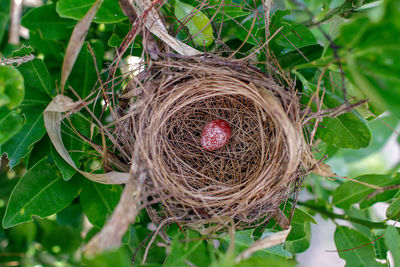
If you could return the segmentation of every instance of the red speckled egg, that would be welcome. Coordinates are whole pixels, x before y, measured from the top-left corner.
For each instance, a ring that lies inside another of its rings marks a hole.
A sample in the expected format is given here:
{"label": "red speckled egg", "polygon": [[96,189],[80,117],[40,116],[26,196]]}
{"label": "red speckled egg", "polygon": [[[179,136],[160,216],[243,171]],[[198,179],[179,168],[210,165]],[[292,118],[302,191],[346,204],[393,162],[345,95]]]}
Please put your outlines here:
{"label": "red speckled egg", "polygon": [[231,128],[228,122],[219,118],[208,123],[204,128],[202,132],[201,139],[201,145],[203,149],[209,151],[213,151],[222,148],[228,141],[231,136]]}

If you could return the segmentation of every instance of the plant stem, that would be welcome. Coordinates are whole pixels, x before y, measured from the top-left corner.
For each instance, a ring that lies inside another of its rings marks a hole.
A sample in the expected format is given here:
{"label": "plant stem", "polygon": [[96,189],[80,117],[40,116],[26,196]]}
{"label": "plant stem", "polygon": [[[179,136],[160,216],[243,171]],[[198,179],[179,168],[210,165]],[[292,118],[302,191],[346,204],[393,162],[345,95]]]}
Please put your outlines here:
{"label": "plant stem", "polygon": [[387,227],[386,223],[380,222],[373,222],[366,220],[353,217],[348,215],[343,214],[337,214],[329,211],[324,208],[308,204],[309,203],[298,202],[297,204],[318,212],[332,219],[332,220],[337,219],[345,220],[351,222],[366,226],[367,227],[373,229],[386,229]]}

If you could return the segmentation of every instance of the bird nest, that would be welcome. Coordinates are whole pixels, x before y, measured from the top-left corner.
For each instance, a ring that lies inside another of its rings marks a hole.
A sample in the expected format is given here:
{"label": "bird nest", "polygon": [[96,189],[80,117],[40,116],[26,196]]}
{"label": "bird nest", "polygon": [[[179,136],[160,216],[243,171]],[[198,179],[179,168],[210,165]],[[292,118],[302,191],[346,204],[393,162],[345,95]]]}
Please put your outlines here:
{"label": "bird nest", "polygon": [[[160,61],[154,62],[142,74],[140,79],[133,79],[121,100],[120,110],[121,118],[115,128],[116,140],[129,160],[136,152],[140,163],[146,171],[148,178],[145,184],[146,197],[143,201],[149,207],[152,203],[153,211],[149,213],[153,220],[159,221],[164,218],[174,218],[178,221],[191,223],[205,221],[210,218],[221,217],[230,217],[240,226],[258,224],[278,210],[280,205],[299,189],[304,177],[310,166],[309,147],[303,136],[299,102],[295,89],[285,87],[277,83],[273,78],[242,62],[203,57],[199,58]],[[231,136],[227,144],[218,150],[208,151],[201,146],[201,135],[206,124],[216,119],[222,119],[229,123],[231,128]]]}

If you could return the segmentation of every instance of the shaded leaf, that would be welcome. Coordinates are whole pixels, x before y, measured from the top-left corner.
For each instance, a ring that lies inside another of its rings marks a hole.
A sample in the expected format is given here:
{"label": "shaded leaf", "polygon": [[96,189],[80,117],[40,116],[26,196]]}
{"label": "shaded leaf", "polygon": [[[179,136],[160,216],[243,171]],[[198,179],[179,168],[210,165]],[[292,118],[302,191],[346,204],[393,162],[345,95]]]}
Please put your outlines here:
{"label": "shaded leaf", "polygon": [[19,106],[23,99],[24,95],[24,81],[22,76],[20,72],[16,69],[12,67],[8,66],[0,66],[0,107],[4,105],[10,110],[15,108]]}
{"label": "shaded leaf", "polygon": [[46,163],[46,159],[39,161],[39,162],[23,176],[14,189],[11,195],[3,221],[3,227],[8,228],[21,223],[31,221],[34,215],[43,218],[59,211],[69,205],[72,201],[79,193],[81,187],[79,178],[77,177],[69,182],[65,182],[55,166]]}
{"label": "shaded leaf", "polygon": [[356,84],[376,107],[382,111],[388,109],[399,117],[400,115],[400,98],[398,93],[399,89],[400,81],[398,74],[400,70],[400,66],[396,62],[400,61],[400,49],[398,45],[400,41],[400,36],[392,33],[400,32],[400,27],[398,20],[400,13],[397,0],[389,0],[381,2],[381,14],[371,12],[350,21],[342,26],[336,43],[343,48],[341,52],[347,64],[349,78]]}
{"label": "shaded leaf", "polygon": [[73,27],[76,22],[72,20],[60,18],[55,10],[55,4],[47,4],[33,9],[29,11],[26,15],[24,15],[21,21],[22,25],[32,31],[39,31],[41,35],[46,37],[46,39],[57,40],[62,40],[67,39],[70,35],[72,31]]}
{"label": "shaded leaf", "polygon": [[42,220],[39,224],[44,232],[41,238],[41,243],[46,250],[50,251],[54,254],[60,254],[73,253],[81,244],[81,239],[80,232],[70,226],[62,225],[58,225],[56,221],[46,220]]}
{"label": "shaded leaf", "polygon": [[337,226],[334,236],[335,243],[338,250],[338,255],[346,261],[346,266],[349,267],[361,266],[365,267],[382,266],[386,266],[379,263],[375,260],[376,257],[374,249],[370,239],[363,234],[358,231],[348,227],[344,226]]}
{"label": "shaded leaf", "polygon": [[373,240],[377,240],[373,243],[375,250],[378,259],[380,259],[387,260],[387,252],[388,250],[384,242],[384,239],[380,237],[382,235],[380,231],[379,230],[379,234],[375,233],[375,231],[371,231]]}
{"label": "shaded leaf", "polygon": [[[29,155],[26,156],[24,161],[25,165],[28,170],[32,168],[38,162],[44,158],[48,157],[50,153],[51,142],[50,141],[49,137],[45,134],[39,141],[32,145],[32,149],[29,154]],[[52,162],[48,159],[48,163]]]}
{"label": "shaded leaf", "polygon": [[110,251],[106,251],[93,257],[89,258],[84,258],[83,262],[85,263],[85,266],[90,267],[107,267],[111,266],[126,267],[131,267],[130,259],[127,251],[126,247],[122,247],[117,250]]}
{"label": "shaded leaf", "polygon": [[213,42],[213,31],[208,17],[194,7],[185,3],[178,1],[180,0],[175,0],[175,6],[174,4],[175,11],[175,15],[188,29],[190,33],[193,37],[194,42],[200,46],[210,46]]}
{"label": "shaded leaf", "polygon": [[72,177],[76,172],[76,170],[65,161],[54,148],[52,145],[51,150],[51,155],[54,162],[58,168],[62,175],[64,180],[67,181],[72,178]]}
{"label": "shaded leaf", "polygon": [[224,22],[240,17],[247,15],[249,15],[249,11],[242,9],[245,5],[244,1],[226,0],[222,2],[218,0],[210,0],[209,5],[214,7],[215,10],[218,10],[218,8],[220,8],[218,14],[217,13],[214,19],[215,22],[219,22],[223,21]]}
{"label": "shaded leaf", "polygon": [[[347,181],[338,187],[334,192],[332,196],[332,203],[339,208],[348,209],[354,204],[359,202],[376,190],[366,185],[367,184],[383,187],[386,186],[400,183],[400,174],[392,174],[390,175],[365,175],[354,178],[356,180],[361,182],[365,184],[361,184],[356,182],[351,181]],[[387,194],[395,194],[395,191],[388,191],[375,196],[378,197],[382,195],[386,197],[384,199],[394,197]],[[364,202],[365,207],[369,206],[375,203],[374,201]]]}
{"label": "shaded leaf", "polygon": [[80,202],[84,212],[92,224],[97,227],[102,228],[104,224],[111,214],[118,203],[121,195],[122,190],[119,185],[105,185],[93,182],[85,179],[82,191],[80,195]]}
{"label": "shaded leaf", "polygon": [[9,21],[9,16],[10,12],[9,11],[11,1],[2,1],[0,4],[0,42],[2,41],[3,37],[6,32],[6,28]]}
{"label": "shaded leaf", "polygon": [[[98,79],[92,54],[90,52],[87,44],[85,43],[82,47],[78,57],[77,58],[73,68],[68,79],[68,84],[78,93],[80,97],[85,98],[93,89]],[[92,41],[90,44],[96,56],[96,63],[99,70],[100,70],[103,62],[104,50],[103,44],[98,41]]]}
{"label": "shaded leaf", "polygon": [[[74,19],[77,20],[81,20],[95,2],[95,0],[62,0],[57,3],[57,12],[61,17]],[[116,23],[126,19],[126,16],[122,12],[120,7],[117,1],[111,0],[104,0],[104,2],[97,12],[95,17],[94,17],[93,21],[99,23]]]}
{"label": "shaded leaf", "polygon": [[78,232],[83,228],[84,220],[84,214],[83,214],[81,206],[77,202],[76,205],[73,201],[73,203],[64,209],[57,213],[57,217],[56,220],[59,225],[71,226],[72,227]]}
{"label": "shaded leaf", "polygon": [[299,49],[299,51],[295,50],[284,54],[278,58],[278,61],[282,68],[290,68],[295,66],[298,65],[313,61],[321,57],[322,51],[323,51],[323,47],[319,45],[311,45]]}

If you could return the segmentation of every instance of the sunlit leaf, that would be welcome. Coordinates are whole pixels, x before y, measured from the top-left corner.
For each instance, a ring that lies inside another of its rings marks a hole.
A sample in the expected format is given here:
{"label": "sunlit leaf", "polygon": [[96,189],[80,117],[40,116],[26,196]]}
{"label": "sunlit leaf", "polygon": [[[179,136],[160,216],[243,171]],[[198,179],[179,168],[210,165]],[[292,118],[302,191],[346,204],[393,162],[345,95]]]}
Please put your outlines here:
{"label": "sunlit leaf", "polygon": [[370,239],[360,232],[345,226],[337,226],[334,236],[336,247],[337,247],[339,256],[346,261],[346,267],[361,266],[363,267],[386,266],[386,265],[379,263],[375,260],[376,257],[374,249]]}
{"label": "sunlit leaf", "polygon": [[[339,208],[348,209],[354,204],[359,202],[365,198],[370,194],[376,190],[366,185],[366,184],[370,184],[374,186],[379,186],[381,187],[400,183],[400,174],[391,174],[389,175],[364,175],[353,179],[362,182],[360,183],[349,181],[345,182],[336,189],[333,194],[332,203]],[[397,192],[393,191],[388,191],[380,194],[375,197],[378,197],[383,194],[385,200],[392,198],[393,196],[387,194],[389,193],[394,194]],[[365,207],[370,205],[374,203],[373,201],[370,203],[364,203]]]}
{"label": "sunlit leaf", "polygon": [[187,27],[195,42],[197,44],[201,46],[210,46],[213,42],[213,31],[208,17],[194,7],[185,3],[176,0],[174,6],[175,10],[175,14],[176,18]]}
{"label": "sunlit leaf", "polygon": [[0,66],[0,107],[4,105],[9,109],[13,109],[19,106],[23,99],[24,95],[24,81],[22,76],[20,72],[16,69],[12,67],[8,66]]}
{"label": "sunlit leaf", "polygon": [[400,217],[400,197],[396,197],[387,209],[386,212],[386,217],[389,219],[398,220]]}
{"label": "sunlit leaf", "polygon": [[387,246],[391,253],[392,254],[395,265],[396,267],[399,262],[400,264],[400,235],[397,229],[399,229],[392,226],[388,226],[388,228],[386,229],[384,237],[386,246]]}
{"label": "sunlit leaf", "polygon": [[4,108],[3,108],[1,109],[0,110],[0,144],[4,143],[11,138],[20,131],[23,125],[24,121],[24,120],[23,116],[16,111],[9,111]]}
{"label": "sunlit leaf", "polygon": [[[370,144],[372,136],[371,132],[364,118],[355,111],[351,111],[336,117],[324,117],[316,133],[318,137],[328,144],[335,145],[336,147],[351,148],[361,148],[366,147]],[[345,102],[341,98],[327,90],[324,93],[324,98],[322,106],[322,109],[327,109],[336,107]],[[299,72],[295,72],[302,82],[305,93],[310,97],[314,93],[317,91],[317,87],[306,79]],[[320,91],[320,96],[323,94]]]}

